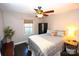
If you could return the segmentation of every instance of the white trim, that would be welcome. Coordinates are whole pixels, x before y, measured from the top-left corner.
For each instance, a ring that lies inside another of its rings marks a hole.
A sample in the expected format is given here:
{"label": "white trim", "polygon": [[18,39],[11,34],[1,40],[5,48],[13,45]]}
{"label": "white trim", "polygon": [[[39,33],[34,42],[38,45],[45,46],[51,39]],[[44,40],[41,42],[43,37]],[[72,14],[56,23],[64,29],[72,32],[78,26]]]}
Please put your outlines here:
{"label": "white trim", "polygon": [[14,45],[17,45],[28,41],[22,41],[20,42],[14,43]]}

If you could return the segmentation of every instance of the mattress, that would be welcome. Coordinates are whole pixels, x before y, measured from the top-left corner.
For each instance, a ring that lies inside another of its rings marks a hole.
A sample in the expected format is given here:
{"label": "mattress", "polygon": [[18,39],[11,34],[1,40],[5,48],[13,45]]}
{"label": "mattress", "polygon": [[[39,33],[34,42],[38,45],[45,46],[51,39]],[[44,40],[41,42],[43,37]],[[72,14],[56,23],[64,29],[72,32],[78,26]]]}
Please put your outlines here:
{"label": "mattress", "polygon": [[63,41],[62,42],[62,37],[58,37],[56,36],[54,37],[50,35],[44,34],[40,35],[34,35],[29,37],[29,48],[34,51],[36,56],[52,56],[56,54],[54,53],[56,53],[62,49]]}

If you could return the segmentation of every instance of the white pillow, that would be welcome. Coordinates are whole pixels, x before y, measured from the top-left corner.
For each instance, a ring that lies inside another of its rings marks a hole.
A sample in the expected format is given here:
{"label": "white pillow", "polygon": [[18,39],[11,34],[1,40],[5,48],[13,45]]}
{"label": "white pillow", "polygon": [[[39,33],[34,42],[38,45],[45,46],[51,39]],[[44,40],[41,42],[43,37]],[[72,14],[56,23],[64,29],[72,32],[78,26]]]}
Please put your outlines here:
{"label": "white pillow", "polygon": [[66,31],[58,30],[57,32],[57,36],[62,36],[60,37],[64,36],[64,32]]}
{"label": "white pillow", "polygon": [[47,33],[51,34],[51,31],[49,30],[47,30]]}

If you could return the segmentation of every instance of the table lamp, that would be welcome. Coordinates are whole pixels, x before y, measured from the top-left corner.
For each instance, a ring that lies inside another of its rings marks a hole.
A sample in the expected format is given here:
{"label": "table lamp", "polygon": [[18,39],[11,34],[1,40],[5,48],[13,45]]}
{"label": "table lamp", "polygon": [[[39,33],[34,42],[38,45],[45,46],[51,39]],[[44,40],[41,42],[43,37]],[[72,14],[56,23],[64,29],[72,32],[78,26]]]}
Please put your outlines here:
{"label": "table lamp", "polygon": [[76,46],[78,42],[78,38],[79,40],[78,35],[78,30],[79,30],[77,26],[71,25],[69,27],[68,25],[65,32],[64,41],[65,43]]}

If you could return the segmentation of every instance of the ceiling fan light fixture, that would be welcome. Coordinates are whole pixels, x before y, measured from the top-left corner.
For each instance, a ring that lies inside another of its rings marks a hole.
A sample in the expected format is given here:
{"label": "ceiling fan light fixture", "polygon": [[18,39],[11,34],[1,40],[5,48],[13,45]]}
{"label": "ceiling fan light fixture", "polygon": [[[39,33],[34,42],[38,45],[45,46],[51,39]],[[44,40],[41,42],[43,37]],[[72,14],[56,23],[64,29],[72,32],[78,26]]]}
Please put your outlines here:
{"label": "ceiling fan light fixture", "polygon": [[50,13],[54,12],[54,10],[43,11],[41,8],[43,7],[39,6],[38,7],[37,9],[33,9],[36,11],[36,17],[41,18],[44,16],[49,16],[49,12]]}
{"label": "ceiling fan light fixture", "polygon": [[39,18],[42,18],[43,16],[43,14],[37,14],[38,19]]}

